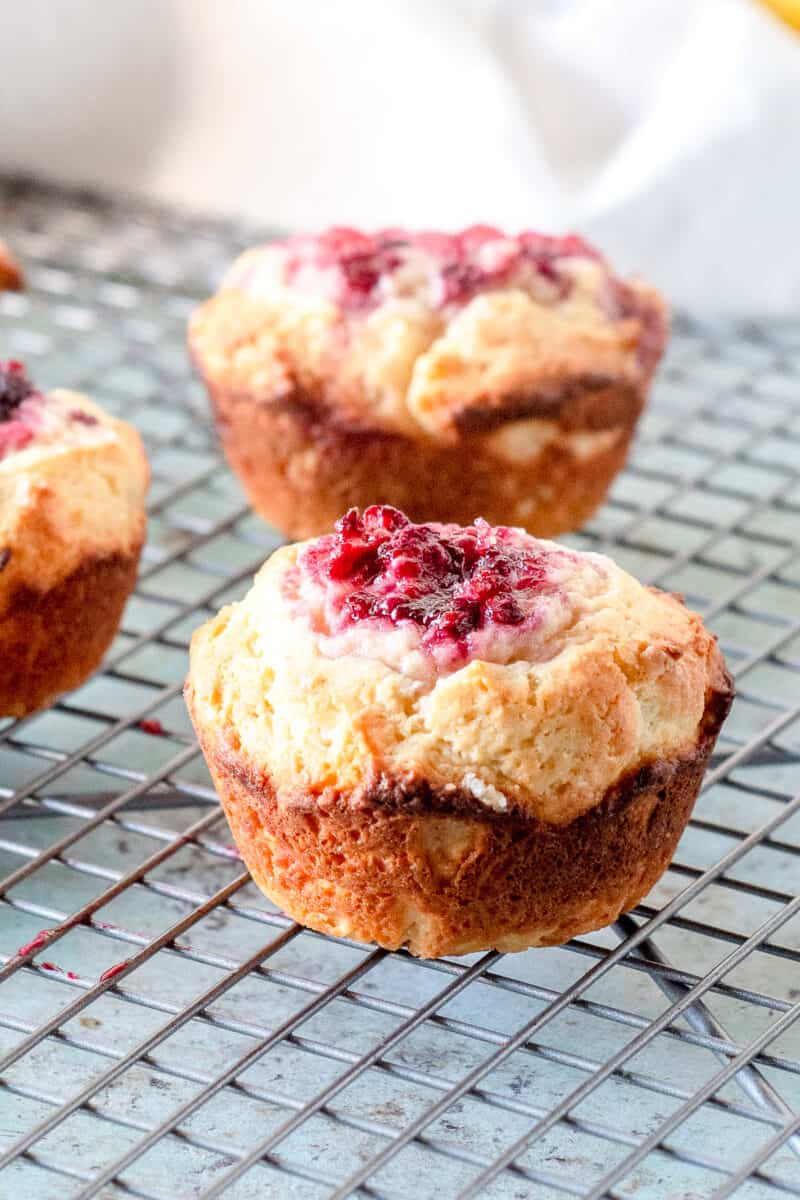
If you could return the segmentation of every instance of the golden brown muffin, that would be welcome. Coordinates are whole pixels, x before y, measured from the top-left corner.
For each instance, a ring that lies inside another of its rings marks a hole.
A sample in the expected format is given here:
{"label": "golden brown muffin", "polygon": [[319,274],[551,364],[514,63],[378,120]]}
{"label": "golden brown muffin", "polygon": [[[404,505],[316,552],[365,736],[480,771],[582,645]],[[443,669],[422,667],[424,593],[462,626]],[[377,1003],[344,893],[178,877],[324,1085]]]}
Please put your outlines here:
{"label": "golden brown muffin", "polygon": [[150,474],[141,441],[131,426],[110,417],[84,396],[61,390],[42,394],[28,379],[20,362],[0,362],[0,662],[0,716],[22,716],[41,708],[59,694],[79,685],[98,665],[118,627],[125,602],[134,585],[145,528],[145,495]]}
{"label": "golden brown muffin", "polygon": [[258,886],[293,917],[315,929],[428,956],[554,944],[603,926],[642,899],[667,867],[695,800],[704,768],[732,699],[732,685],[716,641],[676,596],[644,587],[603,555],[581,554],[508,527],[413,525],[398,510],[375,506],[345,515],[334,534],[276,550],[241,603],[226,607],[193,636],[187,696],[193,722],[238,846]]}
{"label": "golden brown muffin", "polygon": [[7,290],[21,290],[24,286],[24,279],[22,271],[19,265],[4,242],[0,240],[0,291]]}
{"label": "golden brown muffin", "polygon": [[517,524],[545,537],[577,527],[594,512],[622,465],[667,333],[666,307],[653,289],[617,278],[599,254],[579,237],[512,236],[481,225],[452,236],[388,230],[373,236],[338,228],[316,237],[294,238],[246,252],[233,267],[220,292],[193,316],[189,344],[209,390],[223,447],[257,512],[292,537],[323,533],[348,506],[381,502],[398,506],[415,519],[467,522],[479,511],[491,522]]}

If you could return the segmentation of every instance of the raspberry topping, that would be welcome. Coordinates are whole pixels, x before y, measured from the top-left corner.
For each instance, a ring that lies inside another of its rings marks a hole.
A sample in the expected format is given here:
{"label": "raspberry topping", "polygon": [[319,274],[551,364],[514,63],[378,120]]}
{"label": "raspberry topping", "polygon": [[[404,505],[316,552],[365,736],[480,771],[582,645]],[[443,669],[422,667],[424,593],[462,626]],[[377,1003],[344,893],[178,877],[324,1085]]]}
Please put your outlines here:
{"label": "raspberry topping", "polygon": [[373,505],[361,514],[353,508],[336,523],[335,533],[321,537],[300,555],[299,569],[326,590],[328,629],[337,634],[364,621],[379,622],[387,626],[416,625],[423,649],[438,655],[441,650],[463,659],[470,651],[470,640],[476,633],[522,626],[529,630],[537,624],[537,603],[540,595],[558,592],[559,568],[571,559],[570,552],[504,527],[493,528],[479,518],[472,526],[414,525],[394,507]]}
{"label": "raspberry topping", "polygon": [[0,461],[8,454],[24,449],[35,437],[36,418],[31,405],[24,403],[32,397],[41,395],[28,378],[23,364],[15,360],[0,361]]}
{"label": "raspberry topping", "polygon": [[559,237],[527,232],[512,237],[491,226],[475,225],[453,235],[433,232],[414,233],[393,227],[369,234],[350,228],[334,227],[319,235],[292,237],[282,244],[286,252],[286,281],[300,286],[321,280],[342,307],[359,312],[380,303],[387,291],[404,295],[403,271],[423,271],[430,280],[432,301],[440,307],[465,304],[479,292],[519,282],[522,286],[536,278],[551,286],[556,300],[566,295],[571,287],[569,274],[561,269],[565,259],[587,258],[603,262],[598,252],[576,234]]}
{"label": "raspberry topping", "polygon": [[26,374],[24,365],[20,362],[15,360],[0,361],[0,422],[10,421],[24,399],[34,394],[36,390]]}
{"label": "raspberry topping", "polygon": [[14,360],[0,361],[0,462],[35,443],[38,448],[53,446],[69,446],[95,438],[93,430],[102,431],[102,422],[95,414],[79,406],[73,406],[73,399],[69,393],[44,393],[31,382],[22,363]]}

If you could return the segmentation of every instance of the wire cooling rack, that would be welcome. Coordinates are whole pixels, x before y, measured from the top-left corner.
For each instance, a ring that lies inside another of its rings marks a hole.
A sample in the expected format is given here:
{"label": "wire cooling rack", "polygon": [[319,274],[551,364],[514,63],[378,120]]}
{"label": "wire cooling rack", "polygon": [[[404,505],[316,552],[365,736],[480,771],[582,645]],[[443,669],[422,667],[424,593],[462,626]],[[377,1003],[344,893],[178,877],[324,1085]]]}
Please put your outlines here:
{"label": "wire cooling rack", "polygon": [[609,553],[645,580],[684,593],[718,634],[737,679],[738,697],[676,860],[646,902],[610,929],[553,949],[427,963],[303,931],[256,891],[231,845],[180,697],[190,631],[224,602],[242,595],[255,568],[279,539],[249,511],[209,432],[205,399],[191,375],[183,345],[186,316],[253,231],[9,181],[0,184],[0,227],[26,263],[29,291],[0,298],[2,356],[23,357],[42,384],[82,388],[136,424],[147,440],[153,469],[149,539],[137,590],[103,670],[45,714],[0,725],[0,1191],[1,1200],[140,1196],[152,1200],[383,1197],[399,1200],[477,1196],[551,1200],[564,1195],[662,1200],[800,1195],[800,611],[800,327],[717,328],[680,320],[630,463],[601,513],[572,542]]}

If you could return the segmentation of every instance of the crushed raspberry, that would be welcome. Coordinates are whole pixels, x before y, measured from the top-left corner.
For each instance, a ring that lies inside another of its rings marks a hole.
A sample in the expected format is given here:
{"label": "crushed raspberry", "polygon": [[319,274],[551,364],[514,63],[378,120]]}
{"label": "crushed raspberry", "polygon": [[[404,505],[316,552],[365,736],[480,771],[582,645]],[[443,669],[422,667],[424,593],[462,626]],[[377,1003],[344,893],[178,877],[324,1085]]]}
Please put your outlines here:
{"label": "crushed raspberry", "polygon": [[15,360],[0,361],[0,421],[7,421],[11,419],[13,414],[27,397],[33,394],[36,390],[27,376],[24,365],[20,362]]}
{"label": "crushed raspberry", "polygon": [[38,964],[41,969],[54,973],[62,975],[71,980],[76,980],[80,977],[75,973],[65,969],[54,963],[49,961],[45,961]]}
{"label": "crushed raspberry", "polygon": [[[481,224],[477,224],[463,230],[457,237],[458,244],[463,253],[470,254],[479,250],[487,243],[506,239],[506,235],[496,227]],[[525,235],[520,235],[519,239],[512,240],[520,240]]]}
{"label": "crushed raspberry", "polygon": [[571,280],[561,269],[563,259],[579,257],[603,261],[597,251],[577,235],[553,237],[527,231],[512,237],[489,225],[476,225],[455,234],[428,232],[413,233],[399,228],[386,228],[371,235],[345,226],[332,228],[315,237],[301,236],[286,240],[288,282],[309,267],[326,275],[333,271],[338,279],[335,299],[345,307],[358,312],[380,302],[382,281],[391,276],[416,253],[428,258],[427,270],[433,282],[433,301],[441,306],[465,304],[479,292],[509,284],[531,271],[555,287],[555,299],[568,293]]}
{"label": "crushed raspberry", "polygon": [[99,977],[99,981],[106,981],[113,978],[122,972],[127,966],[130,961],[126,959],[119,963],[115,964],[101,973]]}
{"label": "crushed raspberry", "polygon": [[74,422],[88,426],[94,426],[99,423],[97,417],[81,409],[75,409],[70,411],[70,419]]}
{"label": "crushed raspberry", "polygon": [[393,626],[409,621],[422,629],[422,645],[429,650],[445,644],[464,652],[470,634],[492,626],[517,626],[533,619],[531,602],[536,592],[554,587],[550,568],[555,557],[569,553],[543,545],[503,527],[494,529],[479,518],[473,526],[414,525],[394,507],[373,505],[361,514],[353,508],[336,523],[335,533],[321,537],[300,556],[299,567],[328,589],[334,611],[334,633],[365,620],[389,621]]}
{"label": "crushed raspberry", "polygon": [[83,918],[80,914],[76,914],[54,927],[45,928],[39,931],[32,940],[17,949],[16,954],[19,957],[25,956],[49,944],[52,935],[64,933],[82,923]]}
{"label": "crushed raspberry", "polygon": [[0,461],[8,454],[24,449],[34,439],[36,422],[34,415],[27,406],[22,408],[24,401],[38,394],[36,389],[28,378],[23,364],[15,360],[0,361]]}
{"label": "crushed raspberry", "polygon": [[41,948],[49,942],[51,935],[56,932],[56,927],[40,930],[31,941],[18,948],[16,955],[21,957]]}
{"label": "crushed raspberry", "polygon": [[160,721],[152,718],[146,718],[138,721],[138,728],[142,731],[150,735],[156,736],[163,735],[165,731]]}
{"label": "crushed raspberry", "polygon": [[442,302],[446,304],[466,302],[483,287],[488,280],[488,274],[472,263],[463,261],[452,261],[442,266],[440,274],[442,294]]}
{"label": "crushed raspberry", "polygon": [[0,460],[7,454],[23,449],[30,444],[34,437],[34,431],[19,421],[8,420],[0,423]]}

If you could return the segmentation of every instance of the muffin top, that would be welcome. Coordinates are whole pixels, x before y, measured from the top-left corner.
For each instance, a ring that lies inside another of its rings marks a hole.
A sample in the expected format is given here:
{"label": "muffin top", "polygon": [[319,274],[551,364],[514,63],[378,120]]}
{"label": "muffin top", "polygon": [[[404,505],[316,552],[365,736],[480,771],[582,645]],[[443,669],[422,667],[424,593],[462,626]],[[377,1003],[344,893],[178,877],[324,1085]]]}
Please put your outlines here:
{"label": "muffin top", "polygon": [[576,235],[553,237],[528,231],[512,237],[488,226],[475,226],[454,234],[386,229],[373,234],[337,227],[314,236],[293,237],[247,251],[231,268],[217,301],[201,310],[192,323],[191,342],[206,373],[223,385],[280,395],[292,382],[317,402],[329,404],[340,419],[451,440],[459,431],[505,420],[557,415],[560,402],[579,386],[599,390],[612,383],[633,389],[652,372],[666,341],[666,313],[658,294],[641,283],[619,279],[597,250]]}
{"label": "muffin top", "polygon": [[399,783],[411,790],[421,780],[438,795],[465,798],[501,811],[519,807],[547,821],[564,823],[599,802],[622,777],[660,763],[666,769],[697,752],[710,708],[727,702],[731,686],[715,640],[678,598],[644,587],[605,557],[577,552],[505,527],[414,525],[395,509],[377,506],[343,516],[333,534],[278,550],[263,567],[245,601],[227,608],[194,635],[190,681],[199,721],[218,730],[229,750],[269,777],[288,799],[304,790],[384,794]]}
{"label": "muffin top", "polygon": [[20,586],[43,590],[54,585],[85,561],[114,552],[127,553],[139,546],[144,530],[144,498],[150,473],[138,434],[128,425],[107,415],[86,397],[63,389],[45,393],[36,387],[19,361],[0,362],[0,594],[0,611]]}

